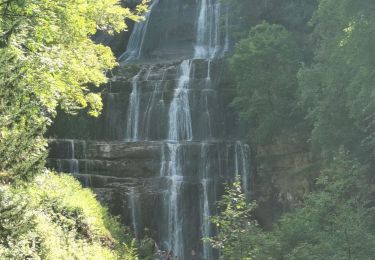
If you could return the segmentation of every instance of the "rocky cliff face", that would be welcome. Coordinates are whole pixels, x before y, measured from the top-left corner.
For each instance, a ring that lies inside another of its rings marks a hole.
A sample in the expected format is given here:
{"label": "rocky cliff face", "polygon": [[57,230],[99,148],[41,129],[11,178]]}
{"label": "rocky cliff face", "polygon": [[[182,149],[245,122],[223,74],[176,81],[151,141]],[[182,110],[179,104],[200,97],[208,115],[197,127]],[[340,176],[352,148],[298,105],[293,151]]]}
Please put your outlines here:
{"label": "rocky cliff face", "polygon": [[194,1],[188,0],[154,0],[151,4],[151,10],[144,22],[135,25],[129,38],[126,51],[120,57],[121,65],[114,73],[104,95],[104,112],[99,120],[76,120],[68,126],[70,119],[59,118],[51,133],[49,166],[74,175],[85,185],[94,189],[100,199],[108,205],[114,214],[121,215],[126,223],[131,226],[138,238],[142,236],[144,228],[148,228],[161,250],[171,251],[179,259],[190,259],[192,250],[205,259],[217,259],[217,254],[201,238],[215,234],[215,230],[208,220],[209,216],[215,213],[215,201],[222,192],[222,183],[234,179],[236,174],[240,177],[244,190],[250,196],[252,183],[249,159],[250,153],[248,145],[240,141],[236,130],[234,116],[228,105],[233,95],[233,89],[229,83],[223,58],[230,48],[226,10],[219,1],[209,0]]}
{"label": "rocky cliff face", "polygon": [[281,136],[271,144],[259,146],[254,153],[254,162],[256,162],[256,173],[254,177],[254,197],[257,201],[259,206],[256,211],[257,218],[262,226],[267,229],[270,229],[277,219],[284,213],[292,210],[301,205],[301,203],[306,193],[310,191],[318,175],[321,161],[319,157],[313,156],[306,137],[301,134],[287,135]]}

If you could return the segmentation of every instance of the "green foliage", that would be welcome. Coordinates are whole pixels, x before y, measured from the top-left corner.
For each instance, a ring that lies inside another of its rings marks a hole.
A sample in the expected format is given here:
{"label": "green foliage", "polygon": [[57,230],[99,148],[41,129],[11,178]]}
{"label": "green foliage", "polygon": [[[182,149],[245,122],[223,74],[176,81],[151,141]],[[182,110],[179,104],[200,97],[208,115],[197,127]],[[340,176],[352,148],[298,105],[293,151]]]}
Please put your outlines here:
{"label": "green foliage", "polygon": [[374,27],[375,23],[375,17],[372,11],[375,6],[374,1],[360,1],[348,0],[342,1],[326,0],[320,2],[319,8],[315,14],[311,24],[315,24],[314,38],[320,39],[317,46],[315,60],[311,66],[302,68],[299,74],[302,102],[309,112],[307,117],[313,124],[312,141],[315,147],[328,153],[333,152],[343,145],[359,158],[372,160],[374,153],[374,136],[373,136],[375,120],[374,116],[373,87],[375,81],[374,72],[374,51],[373,44],[375,37]]}
{"label": "green foliage", "polygon": [[150,236],[148,229],[146,229],[145,228],[144,233],[142,240],[139,242],[138,246],[138,250],[140,259],[145,260],[152,260],[155,258],[154,253],[155,242]]}
{"label": "green foliage", "polygon": [[16,192],[8,186],[1,186],[0,189],[0,257],[3,259],[24,259],[27,257],[35,257],[38,245],[38,241],[32,229],[33,225],[35,225],[33,217],[34,217],[33,212],[28,209],[28,198],[25,193],[20,192]]}
{"label": "green foliage", "polygon": [[46,173],[36,177],[34,181],[25,187],[18,188],[6,186],[1,187],[0,208],[1,212],[0,219],[0,259],[23,259],[27,258],[40,259],[137,259],[137,251],[129,236],[127,236],[128,231],[124,230],[115,218],[109,216],[107,209],[103,208],[96,200],[92,192],[88,189],[83,189],[73,177],[65,175],[56,175],[52,173]]}
{"label": "green foliage", "polygon": [[231,186],[226,187],[226,191],[222,198],[218,203],[219,211],[220,213],[216,216],[211,217],[210,221],[217,227],[218,233],[215,237],[203,239],[207,242],[209,242],[212,247],[220,250],[221,259],[231,259],[235,260],[240,259],[268,259],[268,257],[263,250],[269,246],[274,245],[271,239],[266,240],[266,234],[263,234],[256,221],[251,218],[251,214],[256,206],[255,202],[249,205],[246,201],[246,195],[242,192],[240,182],[236,182]]}
{"label": "green foliage", "polygon": [[136,243],[133,239],[130,245],[124,244],[124,253],[125,253],[122,259],[127,260],[138,260],[138,253],[136,249]]}
{"label": "green foliage", "polygon": [[[125,18],[139,21],[140,17],[128,9],[120,6],[117,0],[84,1],[46,0],[34,0],[30,1],[18,0],[10,0],[0,3],[0,155],[0,169],[24,178],[26,173],[32,173],[39,172],[42,168],[46,144],[43,135],[56,112],[58,106],[67,111],[73,113],[78,109],[87,108],[90,115],[97,116],[100,112],[102,106],[100,94],[94,92],[92,88],[106,82],[106,72],[116,65],[115,58],[109,48],[93,42],[92,37],[98,29],[111,33],[126,29]],[[145,11],[145,2],[136,9],[139,14]]]}
{"label": "green foliage", "polygon": [[208,240],[213,247],[221,250],[223,259],[328,259],[372,259],[375,255],[375,226],[373,220],[375,216],[375,208],[373,202],[373,198],[375,190],[375,185],[368,182],[367,169],[351,159],[346,153],[340,152],[325,168],[317,180],[316,185],[316,191],[310,193],[306,196],[303,206],[283,216],[273,231],[267,232],[261,230],[251,218],[251,214],[254,209],[254,204],[247,204],[239,183],[235,183],[232,189],[228,189],[226,194],[219,203],[222,210],[218,215],[212,218],[212,222],[218,227],[218,235]]}
{"label": "green foliage", "polygon": [[[265,242],[257,247],[263,255],[254,255],[254,259],[373,259],[375,255],[374,194],[375,190],[373,174],[375,147],[374,129],[375,123],[374,89],[375,53],[373,45],[375,38],[375,29],[374,1],[338,0],[321,0],[311,20],[313,31],[308,37],[310,30],[306,25],[308,15],[294,16],[283,12],[291,7],[298,13],[300,8],[310,14],[315,1],[262,1],[271,7],[260,7],[260,18],[280,25],[271,25],[264,23],[253,27],[249,37],[240,41],[230,62],[237,86],[237,96],[233,103],[239,112],[239,116],[255,129],[250,138],[256,138],[258,143],[271,142],[273,137],[282,131],[291,132],[297,126],[296,120],[300,121],[304,130],[312,128],[310,140],[313,146],[320,154],[324,161],[320,174],[311,192],[307,194],[301,207],[283,216],[272,232],[261,232]],[[259,233],[248,232],[244,239],[259,238]],[[237,238],[230,242],[239,245],[243,239]],[[235,235],[241,228],[233,226]],[[308,57],[314,49],[314,60]],[[274,4],[280,4],[280,8],[275,8]],[[229,0],[238,4],[242,1]],[[292,52],[298,48],[300,53]],[[304,120],[304,110],[307,114]]]}
{"label": "green foliage", "polygon": [[367,181],[365,169],[356,162],[351,161],[345,153],[341,152],[323,172],[317,181],[318,190],[308,195],[303,207],[283,217],[279,224],[279,228],[275,233],[281,243],[281,248],[277,255],[284,256],[279,259],[371,259],[375,254],[374,248],[375,242],[375,227],[373,221],[375,214],[375,209],[371,201],[375,190],[375,186]]}
{"label": "green foliage", "polygon": [[237,94],[233,102],[233,104],[239,112],[240,119],[252,125],[254,132],[253,134],[259,143],[269,141],[274,136],[279,134],[286,129],[290,127],[294,127],[296,121],[301,120],[301,113],[298,108],[297,103],[297,80],[296,76],[299,66],[295,42],[291,34],[283,27],[279,25],[272,25],[264,22],[252,28],[249,34],[248,38],[242,40],[237,43],[234,54],[230,59],[230,67],[237,84]]}

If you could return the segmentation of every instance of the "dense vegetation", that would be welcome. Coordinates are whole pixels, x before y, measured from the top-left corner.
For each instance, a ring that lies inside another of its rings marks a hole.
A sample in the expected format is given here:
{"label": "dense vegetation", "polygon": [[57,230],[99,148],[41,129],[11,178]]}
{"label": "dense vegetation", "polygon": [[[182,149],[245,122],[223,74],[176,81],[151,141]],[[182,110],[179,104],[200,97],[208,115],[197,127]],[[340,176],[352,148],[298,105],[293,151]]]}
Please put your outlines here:
{"label": "dense vegetation", "polygon": [[[310,144],[312,152],[322,159],[314,183],[297,208],[283,215],[270,231],[263,231],[254,220],[254,205],[244,205],[243,196],[235,184],[219,204],[223,211],[212,220],[218,227],[218,235],[209,240],[214,247],[220,248],[223,259],[375,259],[375,253],[375,209],[374,198],[375,186],[373,173],[374,165],[374,82],[375,78],[374,71],[375,3],[371,1],[341,0],[300,1],[296,0],[274,1],[252,1],[228,0],[241,20],[236,28],[239,39],[233,55],[229,60],[231,70],[236,80],[237,96],[233,102],[240,119],[248,123],[249,138],[258,146],[266,145],[289,135],[307,137],[304,141]],[[246,19],[246,6],[253,6],[255,2],[262,2],[254,11],[256,19]],[[228,217],[236,218],[240,226],[234,225]],[[240,33],[247,30],[249,34]]]}
{"label": "dense vegetation", "polygon": [[218,204],[222,210],[220,215],[213,217],[212,222],[217,225],[219,232],[217,236],[208,240],[212,246],[221,250],[223,259],[366,259],[372,259],[375,255],[374,247],[375,241],[375,227],[374,223],[375,211],[373,203],[374,185],[368,182],[366,169],[357,162],[350,159],[347,154],[342,151],[322,171],[316,182],[316,190],[306,195],[303,205],[292,212],[283,215],[272,231],[264,232],[253,218],[255,203],[247,205],[239,185],[235,184]]}
{"label": "dense vegetation", "polygon": [[58,176],[44,169],[47,143],[44,134],[55,115],[58,108],[71,113],[84,108],[91,116],[96,116],[100,113],[102,106],[100,94],[94,88],[107,81],[106,72],[116,65],[115,58],[110,49],[93,41],[92,36],[99,30],[111,34],[126,29],[125,19],[140,20],[142,14],[146,9],[146,1],[139,5],[135,11],[122,7],[117,0],[74,1],[58,0],[8,0],[0,2],[0,259],[135,259],[136,255],[129,239],[120,234],[126,234],[115,219],[110,217],[105,209],[99,205],[90,191],[81,188],[77,181],[64,175]]}
{"label": "dense vegetation", "polygon": [[123,229],[115,218],[109,216],[108,211],[97,202],[92,192],[88,189],[82,189],[81,185],[73,177],[46,172],[35,177],[33,181],[26,186],[1,186],[0,203],[0,255],[2,259],[136,259],[136,250],[131,247],[131,237],[125,235],[130,233]]}

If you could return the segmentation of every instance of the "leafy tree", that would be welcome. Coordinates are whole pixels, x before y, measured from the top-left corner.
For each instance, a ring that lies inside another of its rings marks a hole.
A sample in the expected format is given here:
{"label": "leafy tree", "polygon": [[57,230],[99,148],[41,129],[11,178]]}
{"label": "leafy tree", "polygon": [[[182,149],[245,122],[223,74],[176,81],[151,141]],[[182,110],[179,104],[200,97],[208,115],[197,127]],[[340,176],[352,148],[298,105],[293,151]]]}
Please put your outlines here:
{"label": "leafy tree", "polygon": [[117,0],[83,1],[45,0],[8,0],[0,3],[0,127],[0,169],[8,171],[17,176],[25,177],[27,173],[34,173],[40,171],[43,164],[44,154],[46,143],[42,136],[55,114],[58,106],[69,112],[74,112],[78,109],[87,108],[90,115],[97,116],[102,108],[100,94],[93,92],[92,88],[106,82],[106,72],[116,65],[115,58],[109,48],[99,44],[95,44],[91,38],[98,29],[111,33],[126,29],[125,18],[140,20],[140,14],[146,10],[145,2],[137,7],[137,14],[126,8],[121,7]]}
{"label": "leafy tree", "polygon": [[[292,21],[295,17],[285,17],[275,14],[284,11],[273,8],[273,13],[266,12],[267,20],[282,24],[291,32],[285,34],[277,33],[277,30],[265,30],[240,41],[231,60],[231,66],[237,82],[237,96],[233,103],[238,110],[241,118],[254,126],[255,130],[251,137],[271,141],[273,136],[280,132],[268,132],[277,125],[277,131],[290,131],[290,126],[294,126],[297,118],[307,127],[312,124],[311,140],[314,147],[319,151],[324,162],[319,176],[311,192],[307,194],[301,207],[283,216],[273,231],[262,233],[266,243],[258,245],[258,252],[263,252],[262,256],[256,255],[254,259],[325,259],[371,259],[375,257],[374,194],[375,188],[373,183],[375,109],[373,100],[374,90],[374,47],[375,5],[373,1],[337,0],[321,0],[311,22],[315,31],[310,36],[310,43],[315,45],[314,61],[307,59],[305,54],[289,67],[287,61],[293,56],[281,55],[283,48],[276,48],[264,39],[287,39],[282,35],[291,34],[295,45],[285,44],[301,49],[303,41],[297,39],[301,34],[295,34],[296,29],[299,33],[304,28],[294,28]],[[277,112],[273,114],[266,102],[268,89],[272,90],[268,95]],[[299,103],[307,113],[306,121],[303,120],[303,114],[299,114]],[[246,237],[248,241],[257,237],[259,233],[252,234],[248,232]],[[261,61],[269,61],[270,67],[262,65]],[[274,61],[266,56],[267,53],[273,53]],[[285,83],[288,79],[295,83],[291,86]],[[288,74],[283,68],[294,68]],[[230,244],[240,244],[239,238]],[[276,79],[273,86],[280,86],[270,88],[273,79]],[[290,97],[289,102],[283,102],[286,97]],[[298,69],[298,84],[295,82]],[[283,111],[280,116],[275,116],[279,111]],[[303,61],[302,68],[297,63]],[[271,26],[262,24],[266,28]]]}
{"label": "leafy tree", "polygon": [[231,186],[226,186],[226,191],[222,198],[218,203],[218,208],[220,213],[216,216],[211,217],[210,221],[218,228],[218,234],[214,237],[203,239],[207,242],[209,242],[212,247],[220,250],[221,259],[242,259],[269,259],[266,249],[274,244],[272,239],[266,239],[266,234],[261,232],[256,221],[252,219],[251,213],[257,205],[255,203],[249,204],[246,201],[246,197],[241,188],[241,183],[238,181]]}
{"label": "leafy tree", "polygon": [[293,128],[297,121],[301,119],[301,113],[297,104],[297,80],[296,76],[299,66],[299,59],[294,40],[292,36],[283,26],[277,25],[272,25],[264,22],[251,29],[248,38],[241,40],[236,46],[234,54],[230,59],[230,68],[235,77],[237,85],[237,94],[232,103],[238,111],[240,119],[252,126],[253,130],[253,136],[261,143],[266,141],[270,141],[272,137],[279,134],[287,128]]}
{"label": "leafy tree", "polygon": [[308,110],[308,118],[313,125],[312,140],[314,147],[327,153],[334,152],[342,145],[358,157],[371,163],[374,153],[374,138],[373,134],[375,120],[374,115],[375,109],[373,99],[373,86],[375,81],[374,72],[374,51],[373,44],[375,37],[374,27],[375,23],[375,16],[372,11],[375,7],[374,1],[361,1],[347,0],[341,1],[325,0],[320,2],[319,8],[314,15],[312,23],[315,27],[313,37],[318,39],[314,63],[310,66],[302,68],[299,74],[299,79],[301,87],[301,98],[302,102]]}

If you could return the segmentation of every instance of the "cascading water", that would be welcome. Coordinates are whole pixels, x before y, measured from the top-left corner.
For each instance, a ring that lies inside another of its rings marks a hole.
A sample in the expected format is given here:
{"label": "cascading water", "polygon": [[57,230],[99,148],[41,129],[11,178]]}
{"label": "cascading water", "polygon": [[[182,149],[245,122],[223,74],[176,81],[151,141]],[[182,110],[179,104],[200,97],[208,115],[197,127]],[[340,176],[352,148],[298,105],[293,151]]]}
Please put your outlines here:
{"label": "cascading water", "polygon": [[61,172],[69,172],[73,174],[75,174],[79,173],[79,163],[78,159],[75,158],[75,153],[74,140],[68,139],[66,139],[62,141],[65,143],[66,147],[66,153],[63,159],[58,159],[57,162],[57,170]]}
{"label": "cascading water", "polygon": [[180,75],[173,99],[170,106],[169,113],[169,123],[168,140],[192,140],[193,137],[192,132],[192,124],[191,120],[189,100],[188,89],[190,80],[191,68],[192,63],[191,60],[184,60],[180,66]]}
{"label": "cascading water", "polygon": [[69,172],[73,174],[75,174],[79,173],[79,162],[75,157],[75,147],[74,140],[67,140],[69,144],[70,148],[71,158],[66,160],[69,166]]}
{"label": "cascading water", "polygon": [[131,92],[129,100],[130,100],[127,118],[127,123],[126,140],[129,141],[137,141],[139,132],[138,129],[139,125],[140,95],[139,83],[138,81],[141,70],[137,75],[133,77],[132,82],[132,92]]}
{"label": "cascading water", "polygon": [[207,63],[207,74],[205,80],[204,85],[201,91],[200,100],[200,104],[202,111],[200,121],[200,127],[206,130],[202,132],[205,139],[212,139],[214,135],[213,130],[213,119],[212,115],[213,113],[212,100],[216,101],[217,99],[217,93],[214,88],[213,90],[211,78],[211,66],[212,60],[208,58]]}
{"label": "cascading water", "polygon": [[169,157],[169,161],[165,178],[166,176],[169,182],[169,187],[168,198],[166,208],[168,211],[168,234],[167,241],[168,251],[173,252],[175,256],[183,256],[184,254],[183,232],[181,223],[183,220],[181,214],[180,215],[179,195],[182,183],[183,183],[183,175],[181,166],[182,160],[182,153],[181,146],[177,143],[167,143],[167,150]]}
{"label": "cascading water", "polygon": [[199,14],[197,22],[197,35],[196,40],[194,58],[214,58],[218,54],[220,47],[220,40],[221,42],[220,33],[220,10],[221,6],[219,2],[216,2],[212,0],[201,0],[199,8]]}
{"label": "cascading water", "polygon": [[136,192],[135,188],[133,187],[131,187],[129,192],[128,195],[129,210],[131,211],[131,218],[132,226],[136,239],[139,239],[139,229],[138,220],[139,216],[138,211],[139,207],[138,206],[138,196],[139,196]]}
{"label": "cascading water", "polygon": [[249,186],[251,174],[248,155],[250,151],[249,150],[249,145],[245,144],[240,141],[236,141],[235,144],[235,175],[236,173],[240,177],[242,185],[242,188],[247,197],[251,196],[250,195],[250,188]]}
{"label": "cascading water", "polygon": [[144,17],[144,21],[139,22],[135,24],[134,28],[130,37],[127,47],[126,52],[122,54],[119,58],[120,61],[130,62],[136,60],[140,59],[142,56],[142,52],[146,35],[150,19],[151,14],[153,9],[158,4],[159,0],[154,0],[151,5],[150,4],[149,10]]}
{"label": "cascading water", "polygon": [[[201,197],[201,207],[203,210],[201,215],[202,231],[202,237],[205,238],[212,236],[211,224],[209,219],[211,215],[210,207],[209,202],[212,201],[212,198],[209,198],[209,193],[211,189],[212,180],[209,175],[210,171],[210,163],[208,151],[208,146],[206,143],[202,143],[201,148],[201,164],[200,166],[201,182],[203,193]],[[208,243],[203,243],[203,253],[204,259],[212,259],[213,255],[212,249]]]}
{"label": "cascading water", "polygon": [[226,7],[225,16],[225,37],[223,50],[222,54],[225,55],[229,50],[229,46],[230,42],[229,41],[229,9],[230,8]]}
{"label": "cascading water", "polygon": [[[104,137],[98,141],[92,140],[87,143],[87,155],[77,157],[80,163],[84,162],[87,168],[82,170],[85,174],[76,174],[83,183],[92,188],[108,201],[113,201],[115,214],[123,214],[125,220],[133,229],[138,240],[142,237],[144,227],[151,229],[151,235],[161,250],[170,252],[175,259],[190,259],[194,258],[208,260],[218,259],[218,252],[202,241],[203,237],[209,237],[215,234],[215,227],[210,224],[209,217],[215,213],[215,202],[223,182],[233,180],[235,174],[239,174],[246,194],[250,193],[249,149],[247,145],[239,141],[228,141],[233,135],[227,129],[227,115],[225,109],[230,98],[223,91],[226,87],[221,78],[223,65],[220,59],[230,49],[227,8],[216,0],[200,0],[197,5],[196,1],[177,0],[154,0],[143,22],[135,24],[125,53],[120,57],[121,65],[106,100],[104,118]],[[75,154],[80,154],[80,148],[75,149],[76,140],[68,145],[73,152],[63,156],[72,166],[63,165],[71,172],[78,172],[78,167],[74,166]],[[185,21],[178,24],[169,23],[170,16],[160,17],[171,11],[171,2],[175,3],[173,14]],[[152,40],[145,49],[145,41]],[[184,50],[179,51],[179,46],[184,46]],[[172,43],[167,43],[168,39],[173,39]]]}
{"label": "cascading water", "polygon": [[[193,137],[191,113],[189,98],[189,90],[192,77],[192,66],[195,59],[207,59],[207,74],[205,80],[204,87],[201,91],[201,110],[202,118],[200,126],[207,129],[202,139],[212,139],[212,118],[208,99],[213,93],[216,94],[212,88],[211,81],[211,62],[219,52],[221,40],[220,35],[219,21],[220,17],[220,3],[215,3],[211,0],[201,0],[197,25],[196,41],[194,51],[194,60],[183,60],[179,67],[179,76],[176,89],[169,110],[169,125],[167,147],[169,158],[169,163],[163,162],[167,158],[165,149],[163,145],[163,161],[161,167],[161,171],[164,176],[168,176],[169,182],[169,192],[165,209],[168,210],[168,232],[166,242],[169,251],[178,259],[184,259],[189,255],[187,251],[191,248],[185,248],[188,244],[183,233],[189,231],[184,229],[184,216],[180,213],[184,211],[184,206],[180,205],[182,193],[182,188],[184,184],[184,177],[187,173],[183,171],[182,164],[186,163],[184,148],[181,144],[187,141],[192,141]],[[200,222],[201,228],[200,234],[201,238],[206,237],[210,237],[212,233],[209,217],[211,216],[210,203],[214,199],[209,195],[212,190],[210,174],[210,161],[208,153],[208,144],[203,142],[201,146],[201,150],[199,182],[202,188],[202,194],[199,199],[200,201]],[[207,243],[203,243],[203,259],[213,259],[213,250]],[[192,248],[191,252],[196,254],[196,248]]]}

